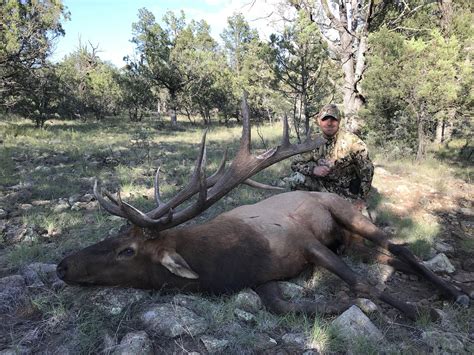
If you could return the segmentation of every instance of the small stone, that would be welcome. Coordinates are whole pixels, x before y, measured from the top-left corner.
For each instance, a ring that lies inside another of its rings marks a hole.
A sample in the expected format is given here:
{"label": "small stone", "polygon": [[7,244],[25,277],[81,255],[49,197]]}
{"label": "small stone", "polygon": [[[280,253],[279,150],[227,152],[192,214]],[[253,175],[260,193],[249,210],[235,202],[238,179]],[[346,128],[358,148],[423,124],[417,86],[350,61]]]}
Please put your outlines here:
{"label": "small stone", "polygon": [[459,212],[467,216],[473,217],[474,215],[474,209],[465,207],[463,208],[459,208]]}
{"label": "small stone", "polygon": [[358,298],[356,301],[357,306],[366,314],[370,314],[378,310],[378,308],[376,304],[369,299],[363,298]]}
{"label": "small stone", "polygon": [[470,259],[463,260],[462,263],[462,267],[465,271],[474,272],[474,258],[468,258]]}
{"label": "small stone", "polygon": [[25,211],[26,211],[30,210],[33,206],[32,204],[24,203],[18,206],[20,210]]}
{"label": "small stone", "polygon": [[444,253],[440,253],[433,258],[425,262],[423,262],[426,267],[427,267],[434,272],[451,273],[453,273],[455,270],[454,266],[451,263],[447,257]]}
{"label": "small stone", "polygon": [[454,280],[459,282],[464,283],[474,282],[474,272],[467,272],[459,271],[453,277]]}
{"label": "small stone", "polygon": [[308,343],[308,338],[306,334],[302,333],[288,333],[282,336],[282,340],[285,344],[292,345],[296,345],[305,348]]}
{"label": "small stone", "polygon": [[357,306],[353,305],[333,321],[331,324],[340,330],[340,335],[350,341],[353,338],[362,337],[377,341],[382,341],[384,338],[381,332]]}
{"label": "small stone", "polygon": [[26,301],[27,290],[25,281],[23,277],[19,275],[12,275],[0,279],[0,313],[7,313],[12,311],[22,304]]}
{"label": "small stone", "polygon": [[132,332],[125,335],[122,339],[119,345],[118,345],[113,353],[115,355],[133,355],[137,354],[144,355],[150,355],[154,354],[153,345],[150,339],[145,331],[140,331],[136,332]]}
{"label": "small stone", "polygon": [[90,300],[93,304],[103,312],[112,315],[117,315],[121,313],[124,309],[128,307],[132,304],[141,300],[147,296],[147,291],[135,289],[102,288],[98,290],[95,294],[91,295]]}
{"label": "small stone", "polygon": [[260,298],[256,292],[250,289],[251,290],[245,290],[238,293],[235,297],[235,302],[237,307],[245,311],[250,312],[256,312],[262,308],[262,302]]}
{"label": "small stone", "polygon": [[79,202],[90,202],[95,200],[95,196],[92,194],[86,194],[81,197],[80,196]]}
{"label": "small stone", "polygon": [[258,333],[253,335],[253,339],[252,344],[253,344],[253,348],[252,350],[257,352],[272,348],[278,344],[277,341],[266,334],[260,333]]}
{"label": "small stone", "polygon": [[284,298],[291,299],[297,299],[303,297],[306,289],[294,283],[285,281],[279,281],[278,284],[281,292]]}
{"label": "small stone", "polygon": [[157,304],[149,306],[146,311],[141,314],[140,318],[143,324],[149,329],[163,335],[174,338],[174,337],[187,334],[188,335],[193,336],[201,334],[207,329],[208,325],[204,318],[198,316],[193,312],[183,307],[169,304]]}
{"label": "small stone", "polygon": [[436,242],[434,246],[435,250],[441,253],[452,252],[454,251],[454,248],[449,244],[445,242]]}
{"label": "small stone", "polygon": [[237,309],[234,310],[234,314],[236,315],[238,319],[247,323],[253,323],[255,320],[255,316],[252,314],[243,310],[237,308]]}
{"label": "small stone", "polygon": [[54,212],[59,213],[69,209],[70,207],[70,205],[65,201],[61,201],[60,199],[59,203],[54,206],[53,209]]}
{"label": "small stone", "polygon": [[75,194],[73,195],[68,198],[68,202],[70,206],[72,206],[77,202],[78,202],[81,197],[81,195],[77,194]]}
{"label": "small stone", "polygon": [[209,353],[213,353],[217,352],[222,351],[228,346],[229,342],[228,340],[222,339],[217,339],[213,337],[209,336],[202,336],[200,339],[201,341],[204,345],[206,349]]}
{"label": "small stone", "polygon": [[454,334],[446,332],[431,331],[427,331],[422,333],[422,338],[432,349],[432,353],[439,354],[457,354],[464,353],[464,345]]}
{"label": "small stone", "polygon": [[27,286],[32,287],[42,287],[46,284],[51,285],[56,282],[60,281],[56,274],[56,264],[50,264],[42,263],[36,262],[38,263],[32,263],[23,268],[21,272],[25,280]]}
{"label": "small stone", "polygon": [[3,209],[0,208],[0,219],[4,219],[7,218],[8,214],[8,212]]}

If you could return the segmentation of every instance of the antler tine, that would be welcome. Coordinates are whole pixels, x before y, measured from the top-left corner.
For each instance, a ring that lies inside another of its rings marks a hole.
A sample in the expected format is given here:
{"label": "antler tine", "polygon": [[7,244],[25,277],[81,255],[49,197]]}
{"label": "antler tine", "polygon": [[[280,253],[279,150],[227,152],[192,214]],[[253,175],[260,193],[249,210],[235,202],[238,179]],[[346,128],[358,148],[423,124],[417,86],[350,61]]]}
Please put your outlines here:
{"label": "antler tine", "polygon": [[250,117],[249,108],[247,102],[247,93],[244,89],[241,107],[242,113],[243,128],[239,151],[237,154],[250,155],[251,140]]}
{"label": "antler tine", "polygon": [[206,184],[210,187],[214,185],[217,180],[221,177],[224,172],[225,167],[227,159],[228,149],[229,148],[226,148],[218,168],[215,173],[208,178]]}
{"label": "antler tine", "polygon": [[178,206],[190,198],[199,191],[199,184],[201,172],[201,168],[205,157],[205,148],[206,142],[207,130],[205,130],[202,137],[199,156],[196,160],[195,167],[191,180],[186,187],[182,190],[174,197],[170,201],[165,204],[163,204],[151,211],[146,214],[152,219],[156,219],[160,218],[169,212],[170,209]]}
{"label": "antler tine", "polygon": [[288,118],[286,112],[285,113],[283,117],[283,132],[282,143],[282,147],[286,147],[290,145],[289,136],[289,131]]}
{"label": "antler tine", "polygon": [[93,192],[95,196],[101,207],[111,214],[114,215],[125,218],[127,218],[127,217],[123,211],[122,211],[118,205],[117,201],[113,198],[109,197],[112,196],[105,189],[105,193],[109,199],[111,199],[114,203],[114,204],[108,201],[103,197],[101,188],[99,188],[99,184],[98,179],[95,179],[94,183]]}
{"label": "antler tine", "polygon": [[157,204],[157,208],[158,207],[163,204],[163,203],[160,196],[159,185],[159,175],[160,169],[161,167],[159,166],[156,171],[156,173],[154,179],[154,192],[155,200]]}

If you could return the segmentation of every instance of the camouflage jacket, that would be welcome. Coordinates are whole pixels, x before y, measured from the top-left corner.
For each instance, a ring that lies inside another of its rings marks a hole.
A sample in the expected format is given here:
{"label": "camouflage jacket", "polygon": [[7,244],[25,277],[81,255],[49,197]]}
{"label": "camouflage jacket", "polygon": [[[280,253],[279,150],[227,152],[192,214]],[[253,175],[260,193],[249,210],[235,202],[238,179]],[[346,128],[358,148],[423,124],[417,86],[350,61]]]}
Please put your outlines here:
{"label": "camouflage jacket", "polygon": [[[340,129],[337,134],[331,138],[322,146],[316,150],[299,155],[293,158],[291,166],[293,171],[304,175],[298,179],[292,181],[292,189],[297,189],[315,191],[332,192],[351,199],[366,199],[371,186],[374,170],[374,166],[369,158],[367,148],[364,142],[354,134]],[[326,177],[317,177],[313,175],[313,168],[319,165],[325,165],[331,168],[331,172]]]}

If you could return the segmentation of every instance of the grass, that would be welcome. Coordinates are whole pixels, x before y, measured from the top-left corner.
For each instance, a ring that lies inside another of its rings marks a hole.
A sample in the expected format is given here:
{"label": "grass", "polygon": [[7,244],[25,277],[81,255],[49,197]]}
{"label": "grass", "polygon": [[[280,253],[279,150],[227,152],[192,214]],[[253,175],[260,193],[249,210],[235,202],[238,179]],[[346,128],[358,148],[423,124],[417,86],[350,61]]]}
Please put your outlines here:
{"label": "grass", "polygon": [[[163,199],[167,200],[185,185],[192,171],[203,129],[183,122],[184,130],[171,130],[167,124],[159,125],[152,121],[131,124],[124,118],[112,118],[97,122],[50,121],[45,129],[37,131],[29,121],[18,120],[0,121],[0,135],[3,141],[0,145],[0,197],[11,192],[6,188],[21,183],[31,183],[31,197],[29,201],[48,200],[49,204],[35,206],[8,221],[11,225],[45,232],[33,234],[32,241],[9,244],[2,242],[7,266],[13,272],[32,262],[56,263],[65,255],[106,237],[124,223],[99,209],[74,211],[69,208],[60,212],[53,211],[59,199],[66,199],[76,194],[92,193],[92,180],[97,176],[111,193],[120,189],[123,199],[144,210],[153,208],[153,178],[156,167],[161,165],[160,188]],[[331,318],[309,317],[292,314],[277,316],[264,310],[256,311],[254,324],[245,324],[236,319],[234,312],[236,306],[233,297],[202,297],[196,303],[196,312],[210,323],[208,332],[219,338],[228,336],[228,327],[238,325],[228,351],[247,353],[258,340],[259,334],[266,334],[276,339],[287,333],[306,333],[309,343],[322,353],[341,353],[350,349],[353,354],[370,354],[379,352],[378,346],[363,338],[354,339],[350,344],[331,325]],[[80,294],[70,294],[66,291],[54,292],[43,291],[31,295],[32,304],[41,314],[46,330],[56,328],[68,335],[77,353],[93,353],[101,350],[103,338],[106,333],[114,334],[117,339],[136,325],[129,321],[131,309],[115,317],[104,315],[88,302],[89,290],[84,289]],[[429,255],[432,245],[442,235],[441,221],[427,219],[415,211],[402,217],[385,205],[397,203],[399,195],[373,194],[368,204],[378,212],[377,223],[383,226],[394,226],[399,239],[409,244],[414,253],[423,258]],[[472,173],[463,173],[463,163],[451,165],[448,160],[454,157],[454,144],[446,150],[418,165],[408,160],[392,161],[377,157],[377,162],[390,172],[416,184],[429,185],[439,195],[451,195],[451,179],[461,178],[471,182]],[[231,158],[238,147],[241,130],[238,126],[228,128],[213,126],[208,131],[207,168],[208,173],[216,170],[226,147]],[[236,189],[196,220],[201,221],[240,205],[253,203],[273,194],[242,186]],[[267,147],[278,145],[280,126],[263,125],[252,132],[254,151],[259,154]],[[305,283],[305,287],[315,292],[333,295],[341,280],[320,269]],[[469,320],[474,316],[471,310],[453,309],[447,309],[451,319],[453,330],[464,336],[472,331]],[[288,159],[256,175],[255,180],[275,184],[290,171]],[[422,319],[415,326],[419,329],[441,326]],[[459,241],[466,250],[474,250],[473,239]],[[160,302],[165,296],[158,294],[154,301]],[[422,210],[429,206],[429,202],[419,204]]]}

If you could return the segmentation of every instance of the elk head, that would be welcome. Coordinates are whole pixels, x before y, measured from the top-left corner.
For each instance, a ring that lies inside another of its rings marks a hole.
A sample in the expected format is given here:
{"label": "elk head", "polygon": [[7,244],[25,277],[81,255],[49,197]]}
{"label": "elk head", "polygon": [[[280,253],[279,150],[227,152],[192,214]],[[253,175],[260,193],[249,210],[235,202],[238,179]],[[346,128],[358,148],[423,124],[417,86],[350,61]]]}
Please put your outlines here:
{"label": "elk head", "polygon": [[[194,171],[189,183],[175,196],[167,202],[161,201],[159,185],[159,167],[154,180],[156,208],[146,213],[123,201],[119,194],[115,197],[107,191],[100,188],[97,180],[94,185],[94,193],[102,208],[112,214],[126,219],[133,225],[124,227],[118,235],[88,247],[62,260],[57,269],[58,276],[66,282],[87,285],[116,285],[143,288],[156,288],[165,283],[180,287],[197,282],[199,270],[193,270],[193,265],[189,265],[181,250],[186,229],[170,229],[191,219],[210,207],[239,184],[244,183],[259,187],[263,187],[248,178],[271,165],[294,155],[315,149],[325,141],[320,136],[313,140],[308,136],[306,141],[300,144],[289,144],[288,124],[285,117],[282,144],[257,156],[250,153],[250,135],[249,112],[244,93],[242,104],[243,128],[239,149],[230,166],[226,168],[226,152],[218,169],[212,176],[206,177],[205,169],[206,157],[205,133],[204,133]],[[195,202],[185,207],[181,206],[197,194]]]}

